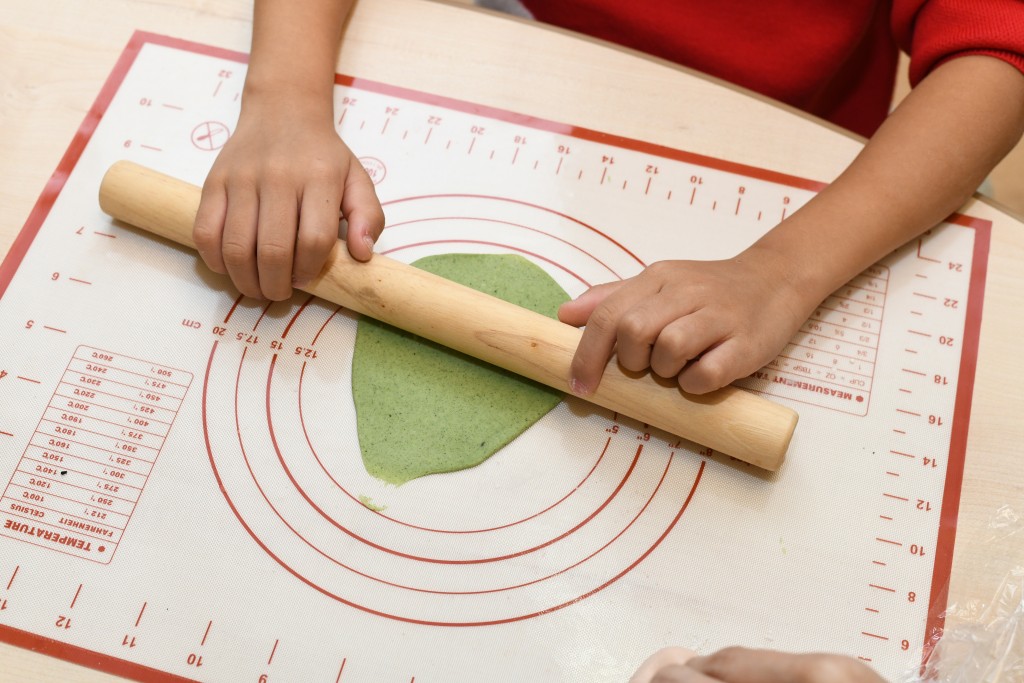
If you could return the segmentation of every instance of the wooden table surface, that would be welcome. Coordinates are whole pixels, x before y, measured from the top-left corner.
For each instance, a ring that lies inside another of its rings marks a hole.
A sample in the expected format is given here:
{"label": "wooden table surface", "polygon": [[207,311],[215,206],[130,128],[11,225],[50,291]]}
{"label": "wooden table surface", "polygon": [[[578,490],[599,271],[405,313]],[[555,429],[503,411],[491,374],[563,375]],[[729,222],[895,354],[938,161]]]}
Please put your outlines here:
{"label": "wooden table surface", "polygon": [[[827,182],[837,176],[862,146],[857,138],[790,109],[679,68],[554,29],[452,4],[419,0],[363,0],[348,25],[338,71],[555,120]],[[133,31],[140,29],[247,52],[251,26],[251,2],[243,0],[5,0],[0,23],[0,256],[5,254]],[[1019,292],[1024,291],[1024,225],[990,203],[974,199],[962,211],[994,222],[980,348],[950,593],[951,601],[988,600],[1011,565],[1024,566],[1024,547],[988,547],[989,522],[1002,504],[1024,512],[1024,476],[1019,445],[1024,441],[1024,356],[1017,351],[1023,328]],[[0,681],[115,681],[99,673],[0,643]],[[1020,186],[1004,180],[1008,200],[1016,202]]]}

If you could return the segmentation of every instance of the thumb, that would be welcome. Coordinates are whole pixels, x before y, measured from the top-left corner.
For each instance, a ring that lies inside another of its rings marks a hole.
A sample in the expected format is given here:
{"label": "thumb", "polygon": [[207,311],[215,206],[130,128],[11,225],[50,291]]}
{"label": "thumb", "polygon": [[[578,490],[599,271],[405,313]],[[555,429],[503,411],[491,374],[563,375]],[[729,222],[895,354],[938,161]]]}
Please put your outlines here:
{"label": "thumb", "polygon": [[593,312],[604,300],[624,284],[623,280],[602,284],[590,288],[576,299],[562,304],[558,310],[558,317],[561,322],[578,327],[585,325]]}
{"label": "thumb", "polygon": [[358,161],[353,158],[345,184],[341,207],[343,214],[348,222],[347,245],[352,256],[361,261],[368,261],[372,255],[374,245],[384,228],[385,218],[372,182]]}

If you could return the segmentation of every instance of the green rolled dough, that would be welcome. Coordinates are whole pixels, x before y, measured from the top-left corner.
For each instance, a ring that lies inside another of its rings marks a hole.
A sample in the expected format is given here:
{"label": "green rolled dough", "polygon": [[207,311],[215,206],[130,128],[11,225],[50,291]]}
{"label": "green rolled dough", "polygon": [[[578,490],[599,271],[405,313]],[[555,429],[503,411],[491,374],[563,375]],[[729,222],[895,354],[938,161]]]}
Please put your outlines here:
{"label": "green rolled dough", "polygon": [[[560,392],[365,316],[358,324],[352,367],[352,388],[357,417],[358,437],[365,467],[372,476],[397,485],[428,474],[457,471],[480,464],[546,414],[562,399]],[[414,266],[554,318],[559,305],[570,298],[540,267],[517,255],[442,254],[414,261]]]}

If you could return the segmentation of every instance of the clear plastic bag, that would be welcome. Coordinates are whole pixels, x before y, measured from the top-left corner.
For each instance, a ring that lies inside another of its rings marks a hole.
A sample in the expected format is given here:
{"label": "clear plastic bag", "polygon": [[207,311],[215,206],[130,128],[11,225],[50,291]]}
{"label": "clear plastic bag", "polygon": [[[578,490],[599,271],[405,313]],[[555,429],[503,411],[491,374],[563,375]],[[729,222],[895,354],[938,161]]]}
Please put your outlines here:
{"label": "clear plastic bag", "polygon": [[[993,552],[989,567],[1006,564],[1005,575],[994,595],[988,600],[971,600],[961,603],[950,603],[945,610],[945,628],[940,638],[931,643],[932,649],[924,665],[906,673],[895,683],[1024,683],[1024,566],[1014,565],[1004,556],[1010,553]],[[1002,506],[990,522],[986,546],[993,549],[1021,547],[1024,543],[1024,518],[1007,506]]]}

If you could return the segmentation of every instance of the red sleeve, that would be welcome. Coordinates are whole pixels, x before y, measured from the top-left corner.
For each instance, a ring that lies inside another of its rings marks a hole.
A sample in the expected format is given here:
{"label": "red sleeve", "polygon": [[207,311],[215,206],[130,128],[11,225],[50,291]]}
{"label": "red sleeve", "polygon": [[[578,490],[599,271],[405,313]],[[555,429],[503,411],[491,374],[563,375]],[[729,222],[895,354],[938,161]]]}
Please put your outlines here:
{"label": "red sleeve", "polygon": [[893,0],[892,27],[894,35],[901,48],[910,55],[910,83],[914,86],[934,68],[947,59],[968,54],[986,55],[1002,59],[1024,73],[1024,3],[1020,0]]}

